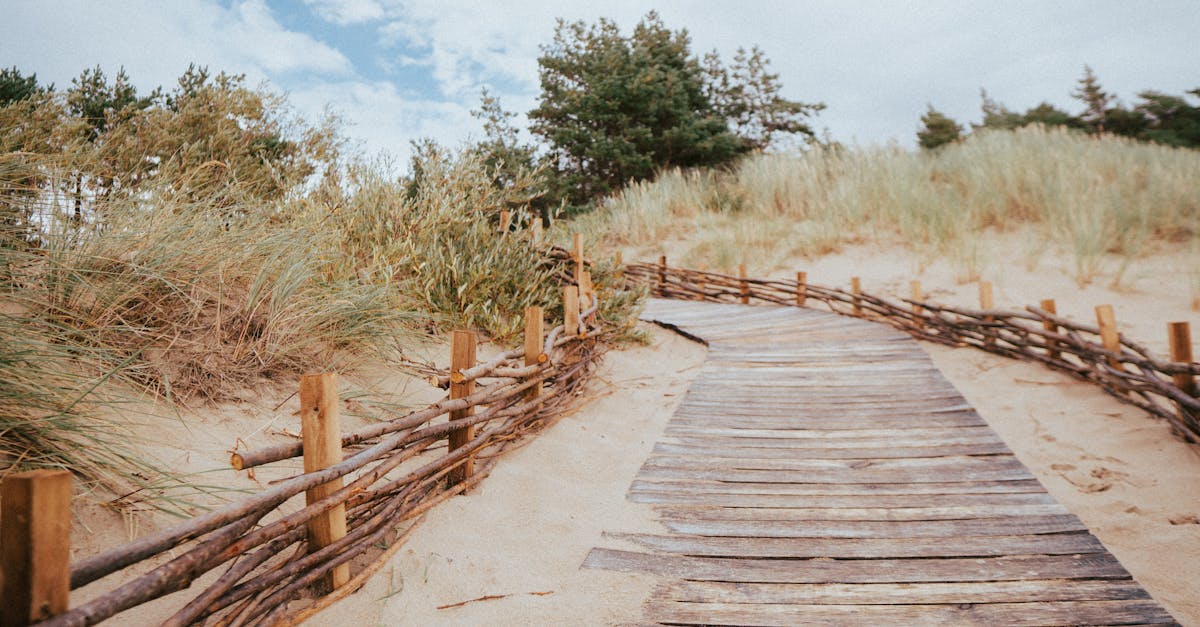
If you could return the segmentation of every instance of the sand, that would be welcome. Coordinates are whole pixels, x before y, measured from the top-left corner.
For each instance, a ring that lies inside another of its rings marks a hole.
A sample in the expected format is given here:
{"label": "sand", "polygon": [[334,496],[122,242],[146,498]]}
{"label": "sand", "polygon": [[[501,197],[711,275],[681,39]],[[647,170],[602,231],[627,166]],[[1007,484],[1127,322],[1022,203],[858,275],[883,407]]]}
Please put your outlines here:
{"label": "sand", "polygon": [[[651,327],[653,345],[609,353],[589,393],[595,397],[580,411],[568,416],[521,448],[504,457],[480,488],[434,509],[395,558],[357,594],[308,622],[314,625],[345,625],[348,613],[356,617],[355,623],[384,625],[621,623],[635,621],[653,583],[645,576],[578,568],[590,550],[600,544],[602,530],[662,532],[649,506],[627,502],[625,493],[704,358],[705,348],[670,332]],[[439,607],[495,595],[508,595],[443,609]]]}
{"label": "sand", "polygon": [[[579,569],[589,549],[601,544],[601,530],[659,531],[648,506],[626,502],[625,493],[701,361],[704,348],[667,331],[652,330],[653,345],[610,352],[592,391],[595,399],[502,460],[481,487],[469,495],[454,498],[431,512],[394,559],[356,594],[309,621],[315,625],[387,625],[565,623],[609,624],[635,621],[652,584],[642,576]],[[1173,437],[1166,425],[1092,387],[1040,367],[965,349],[923,344],[937,364],[1057,499],[1079,516],[1149,592],[1183,623],[1200,625],[1200,452]],[[1121,288],[1108,287],[1107,276],[1081,289],[1069,275],[1069,264],[1050,250],[1032,269],[1023,264],[984,273],[994,283],[997,308],[1014,308],[1052,296],[1061,315],[1093,323],[1095,304],[1113,303],[1121,331],[1166,355],[1165,323],[1187,319],[1200,332],[1200,314],[1191,311],[1185,255],[1166,253],[1144,259],[1129,271]],[[177,425],[158,433],[154,453],[189,470],[226,469],[227,451],[239,437],[255,445],[288,437],[280,433],[296,429],[287,390],[280,389],[234,405],[183,413]],[[812,283],[847,286],[851,276],[861,276],[868,292],[907,296],[909,279],[921,279],[929,301],[975,306],[977,285],[957,282],[958,270],[940,262],[923,269],[907,251],[860,245],[816,260],[795,259],[781,267],[751,266],[751,275],[792,276],[795,270],[806,270]],[[118,516],[81,499],[75,520],[88,528],[72,549],[76,559],[170,521],[156,516]],[[368,372],[373,385],[408,394],[414,404],[426,397],[419,383]],[[258,489],[271,475],[258,474],[257,481],[221,470],[207,476],[216,482],[244,489]],[[114,624],[140,624],[164,617],[169,602],[134,611]],[[1021,250],[1018,241],[996,239],[991,255],[1002,260],[1006,249]],[[626,250],[625,259],[656,259],[657,252]]]}

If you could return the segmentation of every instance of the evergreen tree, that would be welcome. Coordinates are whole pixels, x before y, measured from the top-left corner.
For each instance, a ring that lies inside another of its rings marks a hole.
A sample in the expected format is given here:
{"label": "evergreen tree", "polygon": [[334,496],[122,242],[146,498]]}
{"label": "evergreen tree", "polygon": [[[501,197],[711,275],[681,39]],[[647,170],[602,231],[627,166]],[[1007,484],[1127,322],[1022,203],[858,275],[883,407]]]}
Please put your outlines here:
{"label": "evergreen tree", "polygon": [[1085,112],[1079,117],[1092,129],[1098,131],[1104,131],[1108,108],[1115,102],[1115,97],[1102,89],[1096,76],[1090,66],[1084,65],[1084,76],[1078,81],[1076,90],[1071,95],[1085,104]]}
{"label": "evergreen tree", "polygon": [[768,71],[769,62],[762,50],[755,46],[748,51],[742,47],[738,49],[731,67],[726,69],[715,52],[707,54],[703,61],[708,77],[705,91],[719,114],[726,119],[734,133],[744,141],[749,149],[758,150],[766,148],[782,135],[798,136],[809,142],[816,141],[815,132],[804,120],[824,109],[823,103],[808,104],[783,98],[781,94],[782,87],[777,74]]}
{"label": "evergreen tree", "polygon": [[986,89],[980,88],[982,120],[980,125],[971,125],[975,128],[981,128],[1011,130],[1024,125],[1025,121],[1021,115],[1008,109],[1004,105],[989,97]]}
{"label": "evergreen tree", "polygon": [[1042,102],[1038,105],[1027,110],[1022,117],[1022,125],[1035,124],[1041,124],[1045,126],[1065,126],[1069,128],[1082,129],[1085,125],[1080,119],[1046,102]]}
{"label": "evergreen tree", "polygon": [[[1135,106],[1135,111],[1145,119],[1146,127],[1143,133],[1144,139],[1167,145],[1196,148],[1200,148],[1200,107],[1190,105],[1184,96],[1173,96],[1154,91],[1145,91],[1139,94],[1141,102]],[[1200,88],[1185,93],[1200,98]]]}
{"label": "evergreen tree", "polygon": [[731,73],[711,54],[703,63],[691,53],[688,32],[668,30],[655,12],[650,12],[626,38],[614,22],[604,19],[592,25],[559,21],[552,44],[543,47],[539,60],[541,91],[538,107],[529,113],[532,132],[548,144],[547,162],[556,175],[553,180],[563,185],[562,197],[575,206],[583,205],[631,181],[649,178],[660,168],[706,166],[725,163],[750,150],[763,147],[781,133],[813,134],[802,120],[821,108],[782,99],[777,76],[767,71],[768,63],[761,51],[740,52]]}
{"label": "evergreen tree", "polygon": [[12,103],[22,101],[44,92],[52,90],[52,86],[48,88],[38,87],[36,73],[24,77],[15,65],[10,69],[0,69],[0,108]]}
{"label": "evergreen tree", "polygon": [[929,104],[926,112],[921,118],[922,128],[917,131],[918,144],[923,148],[931,150],[946,144],[953,143],[959,139],[963,130],[961,126],[951,118],[936,110]]}

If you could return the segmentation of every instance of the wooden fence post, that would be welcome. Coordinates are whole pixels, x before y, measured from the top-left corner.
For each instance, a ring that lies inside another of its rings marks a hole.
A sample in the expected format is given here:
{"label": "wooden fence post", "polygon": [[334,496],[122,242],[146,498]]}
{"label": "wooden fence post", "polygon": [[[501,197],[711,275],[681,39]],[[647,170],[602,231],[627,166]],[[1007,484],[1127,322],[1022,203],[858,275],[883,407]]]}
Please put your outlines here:
{"label": "wooden fence post", "polygon": [[924,330],[925,326],[921,315],[922,307],[917,303],[923,300],[923,293],[921,284],[919,280],[910,280],[910,301],[914,302],[910,305],[911,311],[914,317],[914,324],[918,330]]}
{"label": "wooden fence post", "polygon": [[[593,283],[591,279],[590,272],[584,270],[580,276],[579,290],[580,310],[589,309],[598,302],[596,296]],[[596,313],[592,313],[587,318],[588,323],[593,323],[596,317]]]}
{"label": "wooden fence post", "polygon": [[[476,334],[466,330],[454,330],[451,335],[451,380],[449,394],[450,399],[459,399],[475,392],[475,381],[465,381],[461,372],[476,365]],[[448,481],[451,486],[461,483],[473,476],[474,464],[474,456],[468,456],[460,465],[449,472]],[[475,437],[475,426],[470,426],[452,431],[449,435],[448,446],[450,453],[465,445]],[[450,411],[449,420],[458,420],[474,415],[474,406],[465,409]]]}
{"label": "wooden fence post", "polygon": [[[1061,354],[1057,347],[1057,341],[1046,339],[1048,357],[1052,359],[1060,359]],[[1056,307],[1056,303],[1054,299],[1044,299],[1040,301],[1040,308],[1050,314],[1057,315]],[[1047,319],[1043,319],[1043,329],[1048,332],[1053,333],[1058,333],[1058,326],[1054,321]]]}
{"label": "wooden fence post", "polygon": [[[524,347],[525,355],[525,366],[531,366],[541,364],[549,360],[544,351],[544,315],[543,308],[539,306],[530,306],[525,309]],[[543,384],[539,382],[532,387],[525,395],[526,399],[532,400],[541,396],[543,389]]]}
{"label": "wooden fence post", "polygon": [[660,294],[665,292],[665,288],[667,273],[667,258],[665,254],[659,256],[659,264],[658,285],[660,289]]}
{"label": "wooden fence post", "polygon": [[[1102,346],[1109,351],[1117,353],[1121,352],[1119,333],[1116,325],[1115,314],[1112,305],[1106,304],[1095,307],[1095,309]],[[1120,360],[1110,356],[1107,361],[1111,367],[1118,369],[1122,368]]]}
{"label": "wooden fence post", "polygon": [[[322,470],[342,461],[340,418],[336,375],[330,373],[302,375],[300,382],[301,426],[304,471],[308,473]],[[344,537],[347,533],[345,505],[340,504],[316,516],[307,522],[309,551],[314,552]],[[312,504],[343,488],[342,477],[306,490],[306,504]],[[322,586],[328,591],[344,585],[349,579],[349,563],[342,563],[322,579]]]}
{"label": "wooden fence post", "polygon": [[580,312],[579,303],[579,286],[569,285],[564,288],[563,300],[564,318],[564,335],[569,336],[578,336],[580,331],[579,316]]}
{"label": "wooden fence post", "polygon": [[[980,308],[985,311],[989,311],[994,309],[993,291],[992,283],[987,281],[981,281],[979,284],[979,292]],[[994,345],[996,339],[993,335],[994,329],[991,327],[985,327],[985,345]],[[983,318],[985,325],[994,322],[994,316],[986,315]]]}
{"label": "wooden fence post", "polygon": [[511,225],[511,218],[512,216],[511,211],[506,210],[502,210],[500,214],[499,233],[503,235],[508,233]]}
{"label": "wooden fence post", "polygon": [[750,298],[750,292],[749,285],[747,281],[747,268],[745,263],[740,263],[738,269],[739,282],[740,302],[743,304],[749,304]]}
{"label": "wooden fence post", "polygon": [[581,233],[577,232],[573,234],[573,251],[572,255],[575,263],[574,275],[575,283],[580,284],[582,273],[584,269],[584,259],[583,238]]}
{"label": "wooden fence post", "polygon": [[851,288],[853,308],[854,315],[862,317],[863,312],[860,299],[861,291],[861,278],[856,276],[851,278]]}
{"label": "wooden fence post", "polygon": [[[1168,324],[1168,331],[1171,361],[1183,364],[1189,364],[1193,362],[1193,356],[1189,322],[1173,322]],[[1193,375],[1189,373],[1178,373],[1173,376],[1173,382],[1175,386],[1185,393],[1195,397],[1198,393],[1196,381]],[[1191,423],[1197,419],[1180,403],[1179,408],[1179,419],[1186,424]]]}
{"label": "wooden fence post", "polygon": [[807,294],[807,273],[804,271],[797,271],[796,276],[797,289],[796,292],[796,305],[803,308],[806,304]]}
{"label": "wooden fence post", "polygon": [[2,595],[3,605],[0,609],[0,625],[19,627],[40,622],[69,610],[69,567],[72,481],[70,472],[63,470],[36,470],[7,476],[0,487],[0,569],[3,574]]}

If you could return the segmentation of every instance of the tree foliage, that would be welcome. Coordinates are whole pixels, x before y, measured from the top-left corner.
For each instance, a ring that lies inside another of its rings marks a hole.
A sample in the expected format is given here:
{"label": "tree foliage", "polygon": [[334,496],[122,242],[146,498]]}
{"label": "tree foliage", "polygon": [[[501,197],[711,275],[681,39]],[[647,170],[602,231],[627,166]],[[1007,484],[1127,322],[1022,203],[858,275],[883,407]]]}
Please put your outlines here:
{"label": "tree foliage", "polygon": [[1200,148],[1200,106],[1192,104],[1190,97],[1200,98],[1200,88],[1190,90],[1182,95],[1174,95],[1147,89],[1137,94],[1138,99],[1132,107],[1127,107],[1118,100],[1116,95],[1105,90],[1091,67],[1085,65],[1083,74],[1070,94],[1083,105],[1083,111],[1077,116],[1044,102],[1021,113],[1010,110],[989,96],[986,90],[981,90],[981,123],[971,125],[975,130],[982,129],[1011,130],[1033,124],[1048,126],[1061,126],[1094,134],[1106,133],[1177,147]]}
{"label": "tree foliage", "polygon": [[740,51],[733,66],[726,70],[712,54],[703,62],[691,52],[688,32],[668,30],[656,13],[651,12],[625,37],[616,23],[603,18],[594,24],[559,21],[553,41],[543,48],[539,61],[541,89],[538,107],[529,113],[532,132],[547,143],[547,162],[563,187],[554,193],[578,206],[615,190],[627,182],[650,178],[660,168],[706,166],[725,163],[750,150],[764,147],[780,134],[813,135],[803,120],[821,107],[782,99],[778,77],[767,70],[768,63],[761,50]]}
{"label": "tree foliage", "polygon": [[[153,184],[158,193],[181,196],[183,200],[205,197],[213,208],[231,207],[241,198],[272,201],[300,188],[310,176],[333,166],[340,146],[332,119],[312,126],[291,114],[283,97],[245,86],[243,75],[210,74],[207,69],[192,65],[182,74],[173,90],[158,89],[141,96],[123,69],[110,79],[99,66],[83,71],[64,92],[38,87],[15,69],[4,72],[0,87],[21,97],[0,106],[0,149],[10,155],[0,176],[0,186],[10,198],[17,192],[35,196],[39,190],[70,199],[76,222],[88,217],[88,207],[98,201],[133,195]],[[47,173],[51,168],[70,172],[69,180],[52,182]]]}
{"label": "tree foliage", "polygon": [[933,108],[931,104],[927,106],[927,111],[921,118],[922,127],[916,132],[919,145],[923,148],[931,150],[956,141],[960,138],[963,130],[961,126],[951,118]]}
{"label": "tree foliage", "polygon": [[6,106],[12,103],[28,99],[46,91],[47,89],[39,86],[37,82],[36,73],[24,77],[17,67],[13,65],[12,69],[0,68],[0,107]]}
{"label": "tree foliage", "polygon": [[1084,76],[1078,80],[1076,90],[1072,92],[1071,96],[1083,102],[1086,108],[1080,117],[1091,129],[1103,131],[1106,118],[1110,105],[1114,103],[1115,97],[1102,89],[1098,79],[1090,66],[1084,65]]}

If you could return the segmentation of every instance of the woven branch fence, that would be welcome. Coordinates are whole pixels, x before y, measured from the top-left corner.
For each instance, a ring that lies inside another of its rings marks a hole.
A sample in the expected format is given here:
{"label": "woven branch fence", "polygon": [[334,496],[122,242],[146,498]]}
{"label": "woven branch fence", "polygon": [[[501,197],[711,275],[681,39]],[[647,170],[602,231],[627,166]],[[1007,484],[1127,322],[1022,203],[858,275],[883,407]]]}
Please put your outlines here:
{"label": "woven branch fence", "polygon": [[922,300],[916,282],[912,299],[890,299],[861,292],[859,280],[854,279],[850,291],[810,284],[805,273],[797,273],[797,280],[765,280],[746,277],[744,264],[737,276],[671,267],[661,257],[658,264],[638,263],[624,267],[626,282],[648,286],[655,296],[674,299],[748,303],[752,301],[808,307],[814,301],[836,313],[886,323],[919,339],[957,347],[971,347],[1012,358],[1036,362],[1096,385],[1114,397],[1168,421],[1179,438],[1200,445],[1200,402],[1195,381],[1200,365],[1192,360],[1187,322],[1169,324],[1173,360],[1164,360],[1133,339],[1118,335],[1110,306],[1097,307],[1100,326],[1085,325],[1055,315],[1053,301],[1043,301],[1041,307],[1028,306],[1024,312],[993,309],[990,284],[981,284],[981,310],[936,305]]}
{"label": "woven branch fence", "polygon": [[[77,626],[94,624],[186,588],[190,597],[164,624],[261,625],[296,624],[354,591],[391,558],[426,511],[452,496],[468,490],[485,478],[503,453],[521,444],[523,437],[546,427],[576,402],[604,350],[597,313],[599,306],[579,244],[575,253],[553,247],[546,262],[568,267],[560,278],[582,281],[564,288],[564,323],[544,334],[542,307],[527,309],[525,345],[485,363],[475,361],[475,335],[466,331],[453,333],[451,368],[425,367],[432,383],[450,391],[444,399],[418,411],[341,435],[337,427],[338,403],[334,375],[306,375],[301,381],[302,442],[233,453],[231,463],[238,471],[303,456],[305,472],[275,482],[264,491],[68,566],[66,545],[70,516],[70,475],[65,471],[36,471],[8,477],[3,484],[5,601],[0,623],[16,625]],[[74,607],[68,607],[68,593],[110,575],[127,579],[110,591]],[[188,588],[207,572],[206,585]],[[350,560],[356,560],[356,573],[350,574]]]}

